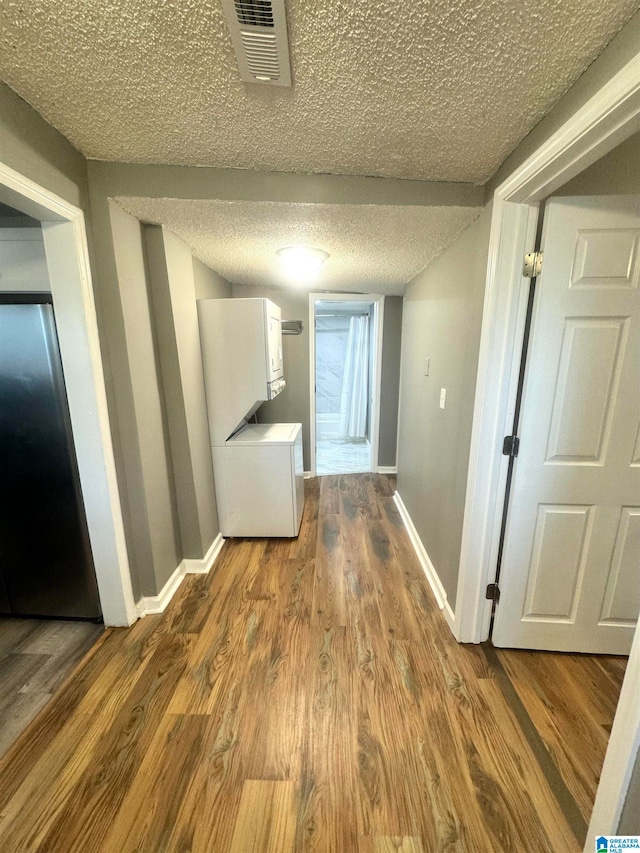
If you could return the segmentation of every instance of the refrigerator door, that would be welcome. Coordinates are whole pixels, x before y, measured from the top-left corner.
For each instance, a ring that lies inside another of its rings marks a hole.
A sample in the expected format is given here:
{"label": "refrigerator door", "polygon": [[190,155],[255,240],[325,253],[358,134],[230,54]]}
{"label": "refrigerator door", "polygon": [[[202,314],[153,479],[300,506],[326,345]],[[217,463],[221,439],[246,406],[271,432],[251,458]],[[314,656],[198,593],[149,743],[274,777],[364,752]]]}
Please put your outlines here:
{"label": "refrigerator door", "polygon": [[5,304],[0,302],[0,569],[5,595],[0,594],[0,600],[8,600],[12,614],[21,615],[97,618],[101,612],[78,476],[60,358],[51,304]]}

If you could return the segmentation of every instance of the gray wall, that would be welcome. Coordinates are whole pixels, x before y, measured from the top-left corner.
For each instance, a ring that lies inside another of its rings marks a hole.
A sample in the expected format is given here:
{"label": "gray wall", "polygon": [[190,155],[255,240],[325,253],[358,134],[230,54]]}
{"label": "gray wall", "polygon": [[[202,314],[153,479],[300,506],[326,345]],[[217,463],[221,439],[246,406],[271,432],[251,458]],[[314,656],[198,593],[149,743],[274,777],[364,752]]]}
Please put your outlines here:
{"label": "gray wall", "polygon": [[398,405],[399,401],[403,298],[399,296],[386,296],[384,307],[383,344],[381,380],[381,405],[379,451],[379,467],[395,467],[397,458],[398,420]]}
{"label": "gray wall", "polygon": [[[450,603],[454,606],[458,575],[464,501],[482,305],[488,250],[490,211],[488,206],[479,218],[409,285],[405,301],[398,460],[398,488],[447,592]],[[485,203],[490,204],[495,189],[572,115],[636,55],[640,41],[640,12],[637,12],[596,60],[549,113],[520,143],[485,186]],[[633,163],[637,142],[631,140],[592,169],[591,174],[578,176],[558,191],[558,195],[591,192],[637,192],[638,171]],[[441,343],[452,360],[445,377],[424,388],[436,376],[423,377],[424,357],[431,354],[426,339],[428,327],[436,332],[434,340]],[[452,404],[459,409],[459,422],[452,426],[455,439],[440,429]],[[437,410],[439,387],[448,387],[447,411]],[[437,321],[442,316],[451,336],[447,346]],[[634,173],[633,182],[625,180],[630,168]],[[464,395],[464,400],[457,399],[458,391]],[[467,341],[465,329],[472,336]],[[453,379],[453,399],[450,384]]]}
{"label": "gray wall", "polygon": [[[398,489],[447,594],[450,604],[454,608],[457,584],[478,355],[482,316],[491,211],[489,206],[465,232],[408,285],[404,301],[398,456]],[[438,407],[441,387],[447,388],[445,411]],[[424,375],[426,358],[430,359],[429,377]]]}
{"label": "gray wall", "polygon": [[[0,83],[0,156],[3,162],[87,211],[87,168],[90,176],[91,214],[89,232],[93,272],[118,478],[133,573],[134,591],[155,594],[180,555],[166,417],[145,265],[146,261],[139,223],[116,210],[109,199],[119,195],[248,199],[336,203],[476,204],[482,188],[467,185],[402,181],[344,176],[260,174],[248,171],[86,162],[79,152],[12,91]],[[489,197],[494,186],[531,152],[635,54],[640,36],[640,13],[636,14],[563,99],[515,150],[486,189]],[[269,419],[303,421],[308,436],[308,349],[303,336],[287,338],[290,390],[270,405]],[[277,293],[288,318],[307,318],[306,295]],[[158,452],[155,473],[148,447]],[[152,486],[157,480],[159,488],[155,494]]]}
{"label": "gray wall", "polygon": [[195,299],[224,298],[232,297],[232,289],[229,282],[216,272],[194,257],[192,262],[193,264],[193,274],[195,286]]}
{"label": "gray wall", "polygon": [[[283,320],[303,320],[304,330],[300,336],[283,336],[286,390],[273,400],[263,404],[258,411],[258,419],[263,422],[301,422],[303,427],[304,470],[310,470],[310,420],[309,349],[309,292],[249,285],[233,284],[233,297],[256,297],[269,298],[281,307]],[[385,297],[385,319],[383,331],[382,397],[381,401],[380,466],[395,466],[395,451],[397,432],[397,413],[399,380],[400,340],[402,321],[402,297]]]}
{"label": "gray wall", "polygon": [[[204,404],[203,384],[199,354],[199,337],[193,337],[196,314],[195,272],[191,251],[169,231],[168,246],[160,229],[160,239],[148,244],[146,228],[92,183],[90,187],[98,271],[98,314],[106,358],[110,367],[109,403],[116,416],[112,422],[117,471],[135,594],[150,596],[157,595],[183,558],[201,559],[218,532]],[[209,277],[200,269],[200,280],[205,280]]]}
{"label": "gray wall", "polygon": [[623,835],[640,835],[640,752],[637,752],[629,788],[619,823],[618,834]]}
{"label": "gray wall", "polygon": [[283,320],[303,320],[304,332],[298,336],[283,336],[283,354],[286,389],[273,400],[263,404],[258,411],[258,419],[265,423],[287,422],[302,423],[304,463],[305,471],[310,469],[309,372],[309,301],[307,292],[250,285],[233,284],[232,291],[234,297],[253,297],[268,298],[280,306]]}
{"label": "gray wall", "polygon": [[106,327],[115,390],[115,406],[118,416],[120,450],[124,471],[122,485],[126,484],[129,512],[128,527],[135,556],[135,569],[143,596],[157,594],[180,563],[182,556],[169,437],[147,271],[144,236],[142,224],[114,203],[109,203],[110,234],[101,231],[96,245],[99,250],[103,239],[107,249],[113,254],[115,278],[101,274],[101,303],[108,306],[109,321]]}
{"label": "gray wall", "polygon": [[145,236],[154,312],[154,324],[162,375],[162,383],[169,430],[170,446],[183,558],[202,559],[219,532],[207,416],[205,390],[197,313],[193,258],[190,247],[170,231],[160,226],[145,226]]}

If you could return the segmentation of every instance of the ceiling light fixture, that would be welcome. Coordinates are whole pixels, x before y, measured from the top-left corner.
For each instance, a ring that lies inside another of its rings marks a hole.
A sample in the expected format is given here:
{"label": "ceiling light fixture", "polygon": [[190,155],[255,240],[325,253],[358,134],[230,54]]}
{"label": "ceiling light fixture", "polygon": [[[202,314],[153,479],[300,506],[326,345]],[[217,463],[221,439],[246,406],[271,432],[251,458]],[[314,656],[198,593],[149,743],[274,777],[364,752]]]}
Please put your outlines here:
{"label": "ceiling light fixture", "polygon": [[321,249],[304,246],[291,246],[282,248],[277,251],[281,265],[288,277],[300,280],[311,280],[320,270],[320,269],[329,256],[327,252]]}

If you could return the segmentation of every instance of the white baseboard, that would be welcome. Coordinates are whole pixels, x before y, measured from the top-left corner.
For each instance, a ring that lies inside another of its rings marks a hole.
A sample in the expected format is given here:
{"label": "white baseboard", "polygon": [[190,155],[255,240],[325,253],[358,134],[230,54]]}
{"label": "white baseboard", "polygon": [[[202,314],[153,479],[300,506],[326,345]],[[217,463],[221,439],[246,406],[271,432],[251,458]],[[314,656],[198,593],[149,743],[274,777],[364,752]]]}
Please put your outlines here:
{"label": "white baseboard", "polygon": [[137,603],[136,607],[138,616],[142,617],[148,615],[161,613],[165,610],[186,574],[196,573],[205,574],[211,569],[221,550],[224,543],[224,537],[219,533],[202,559],[184,558],[167,581],[159,594],[155,596],[144,596]]}
{"label": "white baseboard", "polygon": [[304,471],[304,479],[310,479],[312,476],[311,471]]}
{"label": "white baseboard", "polygon": [[448,601],[449,600],[445,600],[443,610],[444,615],[452,633],[455,635],[454,624],[455,626],[455,614],[450,605]]}
{"label": "white baseboard", "polygon": [[449,626],[453,633],[454,613],[447,599],[447,594],[421,540],[400,494],[396,491],[394,495],[394,499],[416,554],[439,607],[443,612]]}
{"label": "white baseboard", "polygon": [[193,573],[204,574],[208,573],[218,556],[224,544],[224,538],[219,532],[205,555],[202,559],[193,559],[185,558],[183,561],[186,573]]}
{"label": "white baseboard", "polygon": [[392,475],[397,475],[397,466],[378,466],[377,472],[381,474]]}

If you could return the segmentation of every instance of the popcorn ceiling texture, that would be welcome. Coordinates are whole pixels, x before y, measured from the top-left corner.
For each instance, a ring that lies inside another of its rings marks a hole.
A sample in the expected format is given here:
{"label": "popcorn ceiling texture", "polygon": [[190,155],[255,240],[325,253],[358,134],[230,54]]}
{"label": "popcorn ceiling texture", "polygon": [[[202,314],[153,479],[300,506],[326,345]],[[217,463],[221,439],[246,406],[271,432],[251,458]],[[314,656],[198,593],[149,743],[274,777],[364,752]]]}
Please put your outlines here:
{"label": "popcorn ceiling texture", "polygon": [[471,223],[479,214],[481,208],[313,204],[156,199],[127,197],[116,199],[121,206],[141,220],[165,225],[192,247],[195,256],[233,283],[284,286],[291,286],[291,282],[284,279],[276,251],[283,246],[303,244],[321,248],[330,254],[317,281],[303,286],[308,289],[325,289],[400,295],[404,292],[404,286]]}
{"label": "popcorn ceiling texture", "polygon": [[219,0],[2,0],[0,27],[0,77],[90,158],[119,161],[207,165],[256,169],[389,176],[421,179],[483,182],[593,60],[637,8],[637,0],[345,0],[286,0],[294,81],[292,89],[241,83]]}

